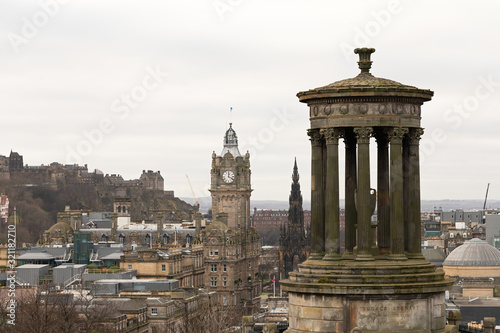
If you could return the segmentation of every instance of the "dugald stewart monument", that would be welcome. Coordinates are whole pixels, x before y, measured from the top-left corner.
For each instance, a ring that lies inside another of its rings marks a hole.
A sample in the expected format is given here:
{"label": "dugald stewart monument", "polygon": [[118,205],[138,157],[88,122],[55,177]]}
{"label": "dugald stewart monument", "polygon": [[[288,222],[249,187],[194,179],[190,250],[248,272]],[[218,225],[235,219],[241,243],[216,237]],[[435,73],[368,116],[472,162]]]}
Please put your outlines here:
{"label": "dugald stewart monument", "polygon": [[[425,260],[421,250],[419,143],[423,130],[420,126],[422,104],[432,98],[433,92],[374,76],[370,73],[372,48],[358,48],[360,74],[353,78],[343,80],[318,88],[297,93],[300,101],[308,104],[310,115],[310,128],[308,132],[312,146],[311,189],[311,253],[307,260],[281,284],[289,294],[289,327],[286,333],[317,332],[406,332],[431,333],[444,332],[446,323],[445,312],[445,292],[454,282],[444,278],[444,273],[436,271],[435,265]],[[339,139],[345,144],[345,252],[340,254],[339,201]],[[370,164],[370,144],[377,144],[377,171],[371,175]],[[370,188],[370,177],[376,179],[376,189]],[[376,207],[378,222],[371,221]]]}

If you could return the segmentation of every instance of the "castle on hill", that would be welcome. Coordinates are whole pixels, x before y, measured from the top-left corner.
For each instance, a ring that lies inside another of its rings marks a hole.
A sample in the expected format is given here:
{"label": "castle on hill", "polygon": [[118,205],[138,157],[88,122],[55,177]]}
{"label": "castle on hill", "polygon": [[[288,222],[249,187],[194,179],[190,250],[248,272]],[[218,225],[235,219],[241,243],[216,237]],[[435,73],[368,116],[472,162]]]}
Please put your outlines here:
{"label": "castle on hill", "polygon": [[[55,162],[48,165],[31,166],[23,163],[23,156],[16,152],[11,151],[9,156],[4,156],[0,155],[0,180],[11,181],[18,183],[30,184],[48,187],[54,189],[58,189],[62,186],[69,185],[92,185],[96,186],[100,196],[130,195],[135,189],[140,190],[152,190],[164,192],[164,180],[159,171],[155,172],[151,170],[144,170],[138,179],[126,180],[119,174],[108,174],[104,175],[100,170],[89,171],[87,165],[69,164],[62,164]],[[166,194],[174,196],[174,191],[166,191]]]}

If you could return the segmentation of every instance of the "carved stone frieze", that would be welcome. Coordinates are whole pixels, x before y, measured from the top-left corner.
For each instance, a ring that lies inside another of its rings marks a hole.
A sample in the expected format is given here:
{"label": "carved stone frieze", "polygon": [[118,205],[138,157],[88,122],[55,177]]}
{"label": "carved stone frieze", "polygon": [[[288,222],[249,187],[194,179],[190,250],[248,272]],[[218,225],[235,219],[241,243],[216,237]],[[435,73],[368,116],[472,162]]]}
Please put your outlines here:
{"label": "carved stone frieze", "polygon": [[318,117],[346,115],[363,115],[367,114],[372,115],[396,115],[403,116],[420,117],[420,105],[397,102],[388,102],[384,103],[360,103],[316,104],[310,106],[310,114],[311,118]]}

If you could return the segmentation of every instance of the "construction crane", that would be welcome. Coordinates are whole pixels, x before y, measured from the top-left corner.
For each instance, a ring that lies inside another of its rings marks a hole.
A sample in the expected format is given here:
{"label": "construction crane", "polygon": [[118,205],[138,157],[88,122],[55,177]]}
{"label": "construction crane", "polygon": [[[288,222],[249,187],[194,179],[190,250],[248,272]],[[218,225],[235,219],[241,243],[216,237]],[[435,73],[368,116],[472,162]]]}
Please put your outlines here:
{"label": "construction crane", "polygon": [[189,185],[192,192],[193,197],[195,200],[195,208],[196,206],[199,210],[199,204],[196,196],[191,183],[187,174],[186,173],[186,177]]}
{"label": "construction crane", "polygon": [[486,208],[486,206],[488,194],[490,183],[488,183],[486,193],[485,199],[483,207],[483,210],[487,209]]}
{"label": "construction crane", "polygon": [[486,213],[485,212],[487,200],[489,188],[490,187],[490,183],[488,183],[486,193],[484,202],[483,207],[483,225],[485,222],[485,217]]}

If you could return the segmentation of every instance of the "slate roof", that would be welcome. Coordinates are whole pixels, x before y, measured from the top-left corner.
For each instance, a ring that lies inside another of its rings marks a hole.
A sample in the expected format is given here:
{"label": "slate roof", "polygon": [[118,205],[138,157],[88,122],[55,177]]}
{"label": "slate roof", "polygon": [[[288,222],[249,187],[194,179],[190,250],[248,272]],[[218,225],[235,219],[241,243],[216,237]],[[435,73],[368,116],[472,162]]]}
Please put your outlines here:
{"label": "slate roof", "polygon": [[111,253],[109,254],[104,256],[100,256],[99,259],[104,260],[119,260],[120,258],[123,254],[123,252],[119,251],[121,252],[117,252]]}
{"label": "slate roof", "polygon": [[18,260],[49,260],[54,259],[56,258],[52,255],[48,253],[44,252],[27,252],[21,255],[16,258]]}

